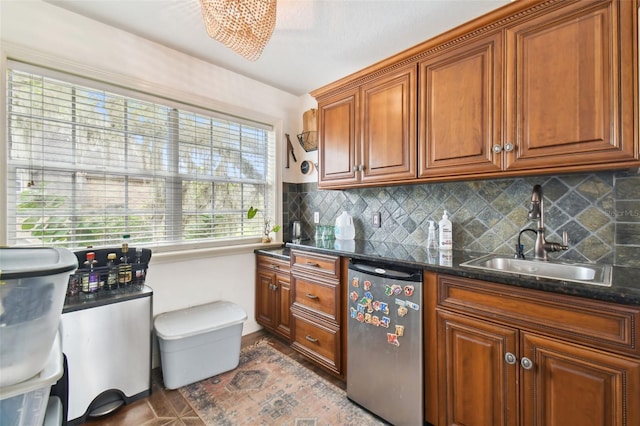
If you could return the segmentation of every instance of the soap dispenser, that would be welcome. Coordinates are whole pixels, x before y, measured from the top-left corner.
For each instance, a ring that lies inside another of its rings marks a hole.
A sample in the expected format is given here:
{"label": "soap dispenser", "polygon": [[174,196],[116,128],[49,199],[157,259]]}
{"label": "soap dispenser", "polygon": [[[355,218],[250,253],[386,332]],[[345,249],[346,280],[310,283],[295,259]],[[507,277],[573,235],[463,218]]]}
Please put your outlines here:
{"label": "soap dispenser", "polygon": [[438,240],[436,234],[435,224],[433,220],[429,220],[428,234],[427,243],[427,249],[430,250],[437,250],[438,248]]}
{"label": "soap dispenser", "polygon": [[452,224],[448,217],[446,209],[443,214],[442,218],[439,223],[439,246],[440,250],[453,250],[452,231]]}

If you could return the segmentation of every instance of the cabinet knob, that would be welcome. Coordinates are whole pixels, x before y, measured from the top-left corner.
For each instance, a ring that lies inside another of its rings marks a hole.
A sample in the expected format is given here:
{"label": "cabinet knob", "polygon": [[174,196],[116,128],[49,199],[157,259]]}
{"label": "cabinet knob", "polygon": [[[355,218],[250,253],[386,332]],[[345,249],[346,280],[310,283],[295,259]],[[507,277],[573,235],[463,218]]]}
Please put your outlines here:
{"label": "cabinet knob", "polygon": [[516,363],[517,359],[515,355],[509,352],[507,352],[504,357],[506,363],[510,365],[514,365]]}
{"label": "cabinet knob", "polygon": [[525,357],[524,356],[521,360],[521,365],[524,369],[528,370],[532,369],[533,365],[533,363],[529,358]]}
{"label": "cabinet knob", "polygon": [[270,289],[274,291],[278,289],[277,285],[271,284],[269,285]]}
{"label": "cabinet knob", "polygon": [[357,165],[353,165],[352,167],[352,171],[355,172],[357,172],[359,168],[359,166]]}
{"label": "cabinet knob", "polygon": [[502,146],[498,144],[494,144],[492,148],[493,153],[497,154],[501,152],[503,150]]}
{"label": "cabinet knob", "polygon": [[361,172],[365,170],[365,166],[362,164],[360,164],[358,168],[358,172],[359,171]]}
{"label": "cabinet knob", "polygon": [[506,152],[510,152],[514,151],[515,147],[515,145],[511,143],[506,143],[504,147],[504,151]]}
{"label": "cabinet knob", "polygon": [[306,292],[306,297],[313,300],[317,300],[319,297],[316,295],[311,294],[307,293]]}

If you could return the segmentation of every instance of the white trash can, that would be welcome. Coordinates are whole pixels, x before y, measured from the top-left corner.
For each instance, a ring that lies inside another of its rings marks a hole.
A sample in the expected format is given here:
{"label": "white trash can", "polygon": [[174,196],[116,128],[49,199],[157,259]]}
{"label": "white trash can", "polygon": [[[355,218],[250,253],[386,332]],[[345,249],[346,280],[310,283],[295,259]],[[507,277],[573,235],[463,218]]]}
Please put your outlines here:
{"label": "white trash can", "polygon": [[243,324],[248,317],[243,308],[236,304],[226,301],[218,301],[210,303],[161,314],[154,319],[154,328],[159,340],[160,355],[165,388],[174,389],[232,370],[238,366]]}

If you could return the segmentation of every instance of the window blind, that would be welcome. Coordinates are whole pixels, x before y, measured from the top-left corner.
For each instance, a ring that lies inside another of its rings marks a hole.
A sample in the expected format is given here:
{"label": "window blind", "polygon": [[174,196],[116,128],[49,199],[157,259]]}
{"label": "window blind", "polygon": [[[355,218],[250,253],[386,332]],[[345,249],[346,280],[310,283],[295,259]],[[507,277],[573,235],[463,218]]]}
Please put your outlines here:
{"label": "window blind", "polygon": [[[22,67],[12,60],[7,71],[7,126],[8,244],[22,246],[59,246],[73,249],[117,245],[125,233],[130,235],[132,244],[154,246],[209,242],[232,243],[239,240],[260,238],[264,230],[264,214],[272,211],[274,199],[275,135],[272,129],[262,124],[197,108],[181,107],[174,102],[151,99],[147,96],[123,95],[120,90],[106,91],[103,83],[92,85],[91,80],[78,82],[78,77],[66,79],[31,66]],[[246,213],[250,206],[258,208],[260,213],[256,218],[248,219]]]}

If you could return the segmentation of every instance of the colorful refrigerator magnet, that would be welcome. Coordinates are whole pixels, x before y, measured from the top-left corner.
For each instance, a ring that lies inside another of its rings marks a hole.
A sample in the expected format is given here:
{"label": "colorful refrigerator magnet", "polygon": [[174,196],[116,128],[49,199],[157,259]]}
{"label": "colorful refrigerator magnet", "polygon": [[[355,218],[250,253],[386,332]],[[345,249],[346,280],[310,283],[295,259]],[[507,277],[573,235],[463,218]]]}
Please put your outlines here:
{"label": "colorful refrigerator magnet", "polygon": [[397,311],[399,316],[402,317],[406,316],[408,312],[408,310],[407,308],[403,306],[399,306]]}
{"label": "colorful refrigerator magnet", "polygon": [[391,333],[387,333],[387,340],[389,344],[391,344],[395,346],[399,346],[400,344],[397,337],[399,337],[395,334]]}
{"label": "colorful refrigerator magnet", "polygon": [[367,291],[371,289],[372,285],[371,281],[367,280],[365,280],[364,283],[364,290]]}
{"label": "colorful refrigerator magnet", "polygon": [[359,278],[357,277],[353,277],[351,283],[353,288],[359,288]]}
{"label": "colorful refrigerator magnet", "polygon": [[404,290],[404,292],[407,297],[411,297],[413,295],[415,288],[413,285],[405,285]]}
{"label": "colorful refrigerator magnet", "polygon": [[402,337],[404,333],[404,326],[402,325],[397,325],[395,326],[396,334],[398,337]]}

